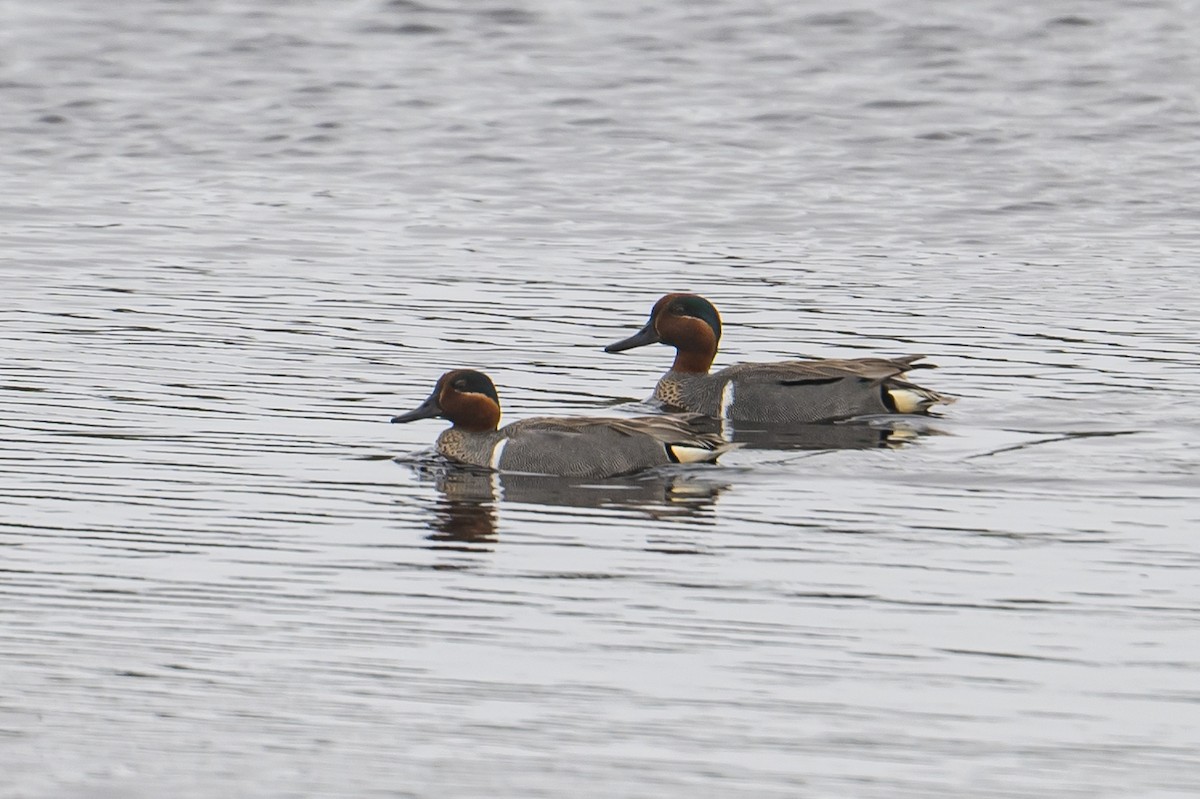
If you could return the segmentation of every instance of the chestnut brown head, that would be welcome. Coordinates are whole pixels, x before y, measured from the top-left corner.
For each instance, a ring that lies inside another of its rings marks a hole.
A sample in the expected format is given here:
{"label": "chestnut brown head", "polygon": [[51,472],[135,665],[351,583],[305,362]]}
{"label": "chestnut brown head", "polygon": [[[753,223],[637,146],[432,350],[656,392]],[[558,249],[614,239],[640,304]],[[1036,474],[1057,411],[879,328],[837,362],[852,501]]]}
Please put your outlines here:
{"label": "chestnut brown head", "polygon": [[677,352],[672,370],[707,373],[716,354],[721,334],[720,315],[711,303],[699,295],[673,292],[664,296],[654,305],[648,323],[634,335],[606,347],[605,352],[618,352],[655,343],[662,343],[676,348]]}
{"label": "chestnut brown head", "polygon": [[470,432],[486,432],[498,429],[501,412],[498,395],[492,381],[482,372],[466,369],[448,371],[440,377],[433,391],[423,403],[412,411],[392,418],[392,423],[402,423],[439,416],[448,419],[455,426]]}

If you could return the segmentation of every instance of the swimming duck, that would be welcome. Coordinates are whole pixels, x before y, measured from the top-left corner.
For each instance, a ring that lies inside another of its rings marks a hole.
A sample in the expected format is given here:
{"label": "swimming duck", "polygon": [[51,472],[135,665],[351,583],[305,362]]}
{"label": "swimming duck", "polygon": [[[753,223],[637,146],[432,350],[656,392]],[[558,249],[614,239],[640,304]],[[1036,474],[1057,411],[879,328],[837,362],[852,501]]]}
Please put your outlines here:
{"label": "swimming duck", "polygon": [[673,367],[658,381],[654,397],[669,406],[729,420],[773,424],[797,424],[836,420],[867,414],[898,413],[922,413],[935,403],[950,403],[954,399],[900,379],[911,369],[932,368],[933,364],[915,363],[925,356],[913,355],[894,358],[816,359],[737,364],[709,374],[721,334],[721,319],[715,307],[706,299],[695,294],[671,293],[657,301],[645,326],[632,336],[607,346],[605,352],[617,352],[661,342],[677,349]]}
{"label": "swimming duck", "polygon": [[726,442],[717,434],[693,430],[688,415],[674,415],[622,418],[596,417],[534,417],[498,428],[501,412],[498,395],[492,380],[482,372],[459,368],[442,374],[430,396],[416,409],[390,419],[394,424],[439,416],[448,419],[453,425],[438,436],[435,449],[447,458],[460,463],[503,471],[597,478],[621,475],[669,463],[712,462],[735,445]]}

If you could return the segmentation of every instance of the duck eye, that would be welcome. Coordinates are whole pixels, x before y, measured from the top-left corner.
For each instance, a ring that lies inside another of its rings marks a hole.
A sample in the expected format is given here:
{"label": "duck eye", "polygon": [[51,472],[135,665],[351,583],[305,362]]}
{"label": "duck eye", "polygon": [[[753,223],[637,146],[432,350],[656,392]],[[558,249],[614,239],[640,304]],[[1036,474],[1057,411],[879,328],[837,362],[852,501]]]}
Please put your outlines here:
{"label": "duck eye", "polygon": [[679,315],[684,315],[686,311],[685,312],[685,307],[681,304],[673,304],[670,308],[671,313]]}
{"label": "duck eye", "polygon": [[467,380],[460,378],[453,382],[453,387],[458,390],[467,390]]}

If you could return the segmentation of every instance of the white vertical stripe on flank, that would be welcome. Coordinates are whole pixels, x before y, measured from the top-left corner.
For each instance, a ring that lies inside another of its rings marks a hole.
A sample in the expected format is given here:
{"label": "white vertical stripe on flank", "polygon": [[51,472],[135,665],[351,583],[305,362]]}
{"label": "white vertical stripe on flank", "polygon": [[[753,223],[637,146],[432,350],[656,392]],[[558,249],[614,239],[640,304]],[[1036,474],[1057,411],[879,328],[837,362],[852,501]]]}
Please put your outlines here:
{"label": "white vertical stripe on flank", "polygon": [[724,386],[722,390],[720,408],[720,414],[722,418],[729,418],[729,411],[734,401],[734,382],[731,378]]}
{"label": "white vertical stripe on flank", "polygon": [[502,454],[508,442],[508,439],[501,439],[493,448],[489,466],[494,470],[498,470]]}

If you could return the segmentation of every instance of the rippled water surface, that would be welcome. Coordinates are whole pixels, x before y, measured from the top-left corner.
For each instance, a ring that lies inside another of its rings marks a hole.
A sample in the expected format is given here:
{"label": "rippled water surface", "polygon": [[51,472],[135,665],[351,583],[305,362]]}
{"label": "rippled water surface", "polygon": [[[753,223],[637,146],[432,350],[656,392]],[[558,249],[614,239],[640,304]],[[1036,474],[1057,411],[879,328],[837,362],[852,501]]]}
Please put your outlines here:
{"label": "rippled water surface", "polygon": [[[1200,794],[1200,458],[1195,447],[1200,303],[1195,175],[1200,168],[1200,9],[1195,2],[903,3],[610,3],[468,0],[322,2],[11,1],[0,10],[0,185],[3,297],[0,307],[0,797],[14,797],[1189,797]],[[586,483],[449,470],[427,452],[443,423],[386,424],[423,399],[442,370],[470,365],[495,378],[508,420],[536,414],[638,414],[671,353],[661,346],[606,356],[601,347],[636,330],[662,292],[687,289],[706,294],[724,313],[721,365],[748,359],[924,353],[941,366],[920,381],[960,399],[935,418],[744,437],[723,464]]]}

